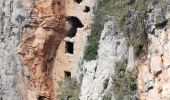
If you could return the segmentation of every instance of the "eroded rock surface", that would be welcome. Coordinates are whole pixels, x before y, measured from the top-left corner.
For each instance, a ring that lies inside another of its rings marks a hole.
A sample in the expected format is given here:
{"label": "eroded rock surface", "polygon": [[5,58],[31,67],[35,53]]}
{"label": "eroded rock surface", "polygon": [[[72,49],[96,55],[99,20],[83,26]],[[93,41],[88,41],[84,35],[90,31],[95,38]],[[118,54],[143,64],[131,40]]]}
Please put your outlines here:
{"label": "eroded rock surface", "polygon": [[[127,54],[128,48],[127,50],[126,41],[124,37],[123,39],[122,33],[117,33],[119,32],[116,28],[116,27],[112,21],[109,21],[111,22],[106,23],[101,35],[98,53],[98,58],[97,60],[93,60],[88,62],[84,62],[83,67],[83,77],[81,89],[81,95],[80,99],[83,100],[102,100],[102,97],[106,94],[111,93],[110,90],[111,88],[112,90],[112,80],[111,76],[113,75],[114,71],[115,62],[120,61],[127,59]],[[108,80],[107,86],[103,85],[107,82],[105,81]],[[108,88],[103,88],[106,87]]]}
{"label": "eroded rock surface", "polygon": [[65,2],[66,1],[62,0],[59,5],[55,0],[47,0],[43,1],[37,1],[33,2],[35,3],[33,10],[35,16],[31,18],[32,22],[28,25],[30,26],[23,28],[23,32],[22,41],[19,47],[19,53],[22,57],[22,60],[24,64],[28,67],[30,73],[28,81],[29,85],[27,86],[28,88],[28,99],[31,100],[38,99],[36,98],[42,97],[46,99],[50,99],[50,100],[54,99],[55,94],[54,93],[54,89],[52,77],[53,63],[56,55],[56,51],[60,43],[66,34],[64,18],[65,14]]}
{"label": "eroded rock surface", "polygon": [[[30,16],[32,15],[31,10],[32,12],[32,2],[29,0],[0,0],[0,46],[0,64],[1,62],[0,69],[0,99],[5,100],[20,100],[25,94],[24,92],[22,93],[20,91],[17,87],[24,89],[26,80],[24,80],[24,75],[25,77],[28,73],[27,69],[22,63],[17,52],[18,52],[18,49],[17,48],[20,42],[22,34],[23,26],[24,26],[29,23]],[[18,83],[18,87],[17,85]]]}
{"label": "eroded rock surface", "polygon": [[138,83],[140,96],[141,100],[169,100],[170,96],[170,92],[169,91],[170,89],[168,85],[170,81],[169,78],[170,78],[169,71],[170,61],[169,63],[170,57],[169,59],[170,47],[170,31],[169,24],[164,22],[170,18],[169,15],[170,12],[169,11],[170,7],[168,1],[166,4],[162,4],[155,6],[151,5],[147,8],[150,9],[152,9],[150,13],[148,13],[148,20],[147,18],[148,23],[147,23],[149,27],[147,27],[148,29],[148,35],[150,40],[150,44],[148,46],[148,54],[147,54],[145,59],[137,61],[140,63],[142,62],[142,64],[138,65],[139,72],[138,79]]}

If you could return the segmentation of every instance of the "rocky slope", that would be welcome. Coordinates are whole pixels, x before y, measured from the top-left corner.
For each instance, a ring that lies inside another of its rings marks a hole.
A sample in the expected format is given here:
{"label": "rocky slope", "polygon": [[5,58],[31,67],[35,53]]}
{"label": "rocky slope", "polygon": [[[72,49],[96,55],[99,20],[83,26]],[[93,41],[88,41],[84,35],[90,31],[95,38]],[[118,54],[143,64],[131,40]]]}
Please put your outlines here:
{"label": "rocky slope", "polygon": [[[137,80],[139,97],[142,100],[169,100],[169,94],[170,89],[169,84],[169,32],[169,21],[170,15],[169,17],[170,10],[169,1],[164,1],[166,2],[156,4],[156,5],[150,2],[146,9],[148,11],[146,15],[147,16],[145,20],[143,20],[145,23],[145,30],[149,40],[149,44],[142,49],[146,52],[139,56],[135,55],[136,50],[133,49],[133,47],[127,47],[127,41],[119,30],[114,20],[106,23],[101,34],[99,45],[97,60],[85,61],[80,62],[79,67],[82,67],[83,71],[82,70],[83,76],[81,89],[81,93],[80,100],[102,100],[104,95],[112,94],[112,89],[114,84],[112,81],[112,77],[114,73],[115,62],[120,61],[124,61],[122,60],[128,59],[128,63],[127,68],[128,69],[132,68],[136,66],[138,70],[138,76]],[[133,20],[130,20],[130,27],[135,28],[133,25],[139,25],[132,21],[139,18],[135,13],[132,17]],[[107,83],[107,86],[104,84]]]}

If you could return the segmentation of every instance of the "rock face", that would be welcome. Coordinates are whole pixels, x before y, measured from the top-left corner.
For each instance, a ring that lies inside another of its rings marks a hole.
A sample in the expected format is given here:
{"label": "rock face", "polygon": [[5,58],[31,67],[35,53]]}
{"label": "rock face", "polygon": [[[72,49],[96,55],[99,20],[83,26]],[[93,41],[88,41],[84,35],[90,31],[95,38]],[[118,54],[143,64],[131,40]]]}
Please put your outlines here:
{"label": "rock face", "polygon": [[42,96],[48,99],[52,99],[53,91],[53,87],[51,75],[51,71],[53,62],[53,58],[55,57],[54,53],[55,53],[60,42],[64,37],[65,33],[65,29],[64,16],[65,3],[66,2],[62,1],[59,7],[55,1],[47,1],[14,0],[16,1],[11,0],[5,1],[1,0],[0,4],[1,12],[0,10],[1,18],[1,23],[0,21],[1,29],[1,46],[0,54],[1,56],[0,61],[2,64],[0,67],[1,71],[0,76],[1,74],[0,81],[1,79],[0,88],[0,98],[4,100],[36,100],[38,96]]}
{"label": "rock face", "polygon": [[148,46],[148,53],[144,59],[143,60],[139,60],[138,63],[142,63],[138,65],[139,72],[138,77],[138,83],[140,95],[141,100],[168,100],[170,97],[170,87],[166,84],[169,84],[170,80],[168,79],[170,78],[169,71],[170,62],[169,61],[170,58],[169,53],[170,47],[169,49],[170,43],[170,37],[169,39],[170,30],[169,26],[168,26],[166,21],[170,18],[169,13],[170,6],[168,2],[166,4],[162,4],[155,6],[151,5],[147,8],[152,10],[150,11],[152,12],[148,13],[147,25],[150,27],[147,27],[148,31],[148,35],[150,40],[150,44]]}
{"label": "rock face", "polygon": [[[19,47],[19,53],[22,57],[22,60],[25,66],[26,65],[29,69],[30,75],[28,76],[29,84],[27,87],[28,95],[28,99],[31,100],[35,99],[41,96],[42,97],[48,99],[53,99],[54,95],[54,89],[52,77],[52,69],[56,51],[60,43],[64,37],[66,33],[65,28],[64,17],[63,17],[65,13],[62,11],[65,11],[65,3],[63,0],[59,6],[56,2],[57,1],[35,1],[35,6],[34,10],[35,14],[34,19],[30,19],[33,21],[29,24],[31,26],[25,27],[24,27],[23,31],[22,42]],[[37,10],[38,12],[35,11]]]}
{"label": "rock face", "polygon": [[[102,32],[99,44],[98,57],[98,59],[96,60],[91,61],[87,62],[85,61],[83,65],[83,77],[81,89],[81,94],[80,99],[83,100],[102,100],[102,96],[108,93],[112,86],[112,80],[111,76],[113,75],[114,71],[115,62],[127,59],[127,52],[128,50],[126,44],[125,37],[124,39],[121,32],[120,34],[113,22],[115,21],[111,21],[105,24],[103,32]],[[106,85],[106,81],[107,79],[107,83]],[[108,88],[103,88],[106,87]]]}
{"label": "rock face", "polygon": [[[79,49],[81,46],[81,42],[84,35],[79,33],[83,33],[88,29],[82,29],[83,25],[87,27],[89,19],[90,13],[83,12],[85,5],[90,5],[90,0],[88,0],[81,2],[81,5],[72,0],[11,0],[0,0],[0,19],[1,17],[0,26],[0,64],[1,62],[0,71],[0,100],[41,100],[43,97],[43,100],[56,100],[56,89],[57,81],[63,79],[65,70],[69,70],[69,72],[71,67],[72,76],[76,76],[76,70],[75,66],[80,51]],[[76,42],[75,49],[75,55],[66,54],[65,49],[65,43],[64,39],[67,33],[65,20],[66,16],[73,16],[80,17],[83,23],[81,29],[76,29],[77,35],[71,40],[75,40],[72,42]]]}
{"label": "rock face", "polygon": [[[89,62],[84,61],[79,64],[80,69],[83,69],[82,74],[80,71],[79,76],[81,73],[83,77],[82,80],[81,93],[80,100],[102,100],[102,96],[108,93],[111,88],[112,81],[110,76],[114,73],[114,67],[116,61],[121,61],[128,58],[128,68],[135,66],[137,66],[138,70],[138,77],[137,81],[138,85],[139,96],[141,100],[169,100],[170,96],[170,86],[168,85],[170,81],[169,79],[170,77],[169,73],[170,69],[169,68],[170,64],[169,59],[170,47],[169,43],[170,25],[169,27],[170,11],[170,4],[169,0],[165,0],[165,2],[157,4],[150,3],[147,9],[148,11],[147,15],[146,20],[144,20],[146,32],[150,41],[148,47],[146,47],[147,52],[144,56],[140,57],[134,57],[134,51],[132,47],[127,47],[125,42],[126,42],[124,38],[119,35],[121,34],[114,25],[114,21],[106,23],[100,39],[98,54],[98,58],[96,60],[88,61]],[[108,80],[108,85],[106,89],[104,87],[105,80]]]}
{"label": "rock face", "polygon": [[[84,61],[80,53],[83,53],[84,46],[82,42],[85,42],[86,34],[89,30],[88,29],[90,18],[90,13],[83,11],[87,6],[91,7],[95,0],[86,0],[76,3],[75,0],[4,0],[0,0],[0,67],[0,100],[42,100],[56,100],[56,81],[64,79],[64,71],[70,71],[72,76],[76,77],[76,64],[78,65],[78,69],[77,73],[80,81],[80,77],[82,77],[80,100],[102,100],[104,95],[112,94],[112,79],[111,77],[114,73],[115,63],[119,61],[128,60],[128,69],[136,65],[138,69],[138,89],[141,100],[169,100],[170,96],[170,24],[170,0],[164,0],[167,2],[156,5],[150,3],[147,9],[147,17],[144,21],[146,32],[150,41],[148,47],[146,48],[147,52],[143,57],[135,57],[134,54],[135,50],[131,47],[127,47],[127,41],[116,25],[115,20],[105,23],[103,31],[102,31],[99,43],[98,56],[96,60],[88,61]],[[66,16],[73,16],[79,18],[82,23],[82,29],[77,29],[77,26],[72,29],[71,34],[73,34],[73,38],[65,38],[67,33],[65,19]],[[69,41],[74,42],[74,54],[65,53],[65,41]],[[133,18],[128,20],[133,23],[128,27],[133,30],[137,24],[138,17],[138,13],[134,11]],[[81,60],[78,61],[79,55]],[[79,34],[83,32],[83,35]]]}
{"label": "rock face", "polygon": [[[19,44],[21,39],[22,31],[24,25],[28,24],[31,13],[32,2],[31,2],[28,0],[1,0],[0,3],[0,28],[0,64],[1,62],[0,69],[0,99],[3,100],[19,100],[22,98],[20,94],[18,87],[17,89],[17,83],[19,84],[18,86],[24,89],[24,81],[26,81],[22,78],[27,74],[27,71],[25,67],[23,66],[21,61],[17,52],[18,51],[17,47]],[[24,80],[19,80],[22,79]],[[24,92],[23,95],[24,97]]]}

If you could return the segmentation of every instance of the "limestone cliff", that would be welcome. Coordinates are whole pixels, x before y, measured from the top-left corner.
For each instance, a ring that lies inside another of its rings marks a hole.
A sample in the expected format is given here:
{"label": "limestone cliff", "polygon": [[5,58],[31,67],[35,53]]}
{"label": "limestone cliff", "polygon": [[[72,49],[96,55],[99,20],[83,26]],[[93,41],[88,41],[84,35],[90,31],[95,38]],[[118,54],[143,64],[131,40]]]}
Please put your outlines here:
{"label": "limestone cliff", "polygon": [[[62,93],[58,89],[59,85],[57,83],[71,77],[77,78],[77,80],[81,87],[77,97],[76,100],[105,100],[106,95],[110,97],[106,100],[112,100],[117,99],[114,91],[117,83],[115,81],[113,77],[120,77],[121,82],[125,82],[126,87],[129,81],[124,75],[132,75],[134,74],[127,74],[129,70],[136,68],[138,73],[134,75],[136,84],[137,89],[130,94],[130,99],[128,97],[128,93],[117,93],[123,97],[119,100],[169,100],[170,98],[170,74],[170,23],[170,0],[87,0],[0,0],[0,64],[0,100],[59,100],[58,95]],[[116,72],[118,69],[118,62],[125,62],[126,68],[120,71],[120,76]],[[64,98],[60,100],[72,100],[72,97],[68,94],[64,94]],[[119,10],[115,7],[118,5]]]}
{"label": "limestone cliff", "polygon": [[165,4],[161,4],[156,6],[151,5],[148,7],[148,11],[150,9],[151,11],[148,15],[147,24],[148,34],[150,41],[148,48],[147,54],[144,58],[136,60],[137,65],[139,70],[138,79],[138,83],[140,96],[142,100],[153,100],[151,99],[158,100],[167,100],[170,98],[169,75],[169,64],[170,66],[169,59],[169,39],[170,27],[168,23],[169,23],[169,21],[170,15],[169,17],[170,11],[170,7],[169,2],[168,0]]}
{"label": "limestone cliff", "polygon": [[[168,0],[164,0],[164,2],[158,3],[153,2],[149,2],[145,9],[147,12],[142,22],[144,22],[144,29],[147,35],[146,40],[149,40],[148,44],[143,47],[140,47],[141,52],[138,47],[137,49],[127,45],[128,40],[126,40],[125,35],[121,35],[123,34],[120,29],[115,20],[110,21],[105,23],[104,28],[101,34],[99,44],[99,49],[97,50],[98,54],[96,60],[87,61],[83,61],[83,60],[79,63],[79,67],[84,70],[80,70],[83,77],[82,81],[80,100],[103,100],[103,96],[111,94],[113,99],[114,97],[113,92],[114,82],[112,82],[112,77],[114,74],[114,70],[116,66],[115,63],[119,61],[128,60],[127,67],[128,71],[132,66],[132,68],[136,67],[138,70],[137,80],[138,90],[137,89],[139,98],[130,98],[133,100],[169,100],[169,94],[170,89],[169,84],[169,38],[170,28],[169,24],[170,18],[169,14],[170,8]],[[134,30],[131,35],[133,40],[133,32],[135,33],[135,28],[139,28],[138,27],[139,20],[138,11],[132,14],[128,20],[129,30]],[[105,84],[106,80],[108,81],[107,88],[105,88]],[[136,39],[140,38],[137,35]],[[115,17],[113,14],[113,20]],[[140,55],[135,54],[140,53]],[[128,31],[124,32],[125,33]]]}

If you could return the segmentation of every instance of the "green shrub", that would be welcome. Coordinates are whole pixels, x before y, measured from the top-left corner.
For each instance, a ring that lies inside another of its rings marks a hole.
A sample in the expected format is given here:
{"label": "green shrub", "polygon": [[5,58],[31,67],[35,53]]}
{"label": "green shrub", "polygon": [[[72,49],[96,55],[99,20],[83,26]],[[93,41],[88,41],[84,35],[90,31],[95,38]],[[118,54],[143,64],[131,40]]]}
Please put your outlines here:
{"label": "green shrub", "polygon": [[168,18],[168,26],[170,26],[170,18]]}
{"label": "green shrub", "polygon": [[111,100],[111,96],[105,96],[104,95],[103,100]]}
{"label": "green shrub", "polygon": [[100,0],[100,2],[99,0],[97,4],[93,9],[93,15],[94,15],[92,19],[93,21],[93,23],[91,25],[91,31],[89,37],[88,35],[87,43],[84,53],[84,59],[88,61],[96,59],[98,54],[97,52],[100,38],[102,31],[104,27],[104,23],[110,19],[109,13],[110,14],[112,14],[112,4],[114,3],[109,3],[113,1],[114,0]]}
{"label": "green shrub", "polygon": [[126,67],[127,65],[125,61],[121,62],[117,62],[115,66],[115,73],[112,78],[113,80],[114,87],[113,90],[113,94],[115,95],[115,99],[118,100],[131,100],[131,98],[135,93],[137,89],[136,77],[137,73],[136,69],[130,70],[131,71],[126,71]]}
{"label": "green shrub", "polygon": [[[147,45],[149,41],[148,38],[145,28],[144,21],[147,16],[147,10],[148,4],[152,2],[155,5],[160,3],[164,1],[165,0],[98,0],[97,6],[93,8],[93,22],[91,26],[91,33],[89,37],[88,35],[87,45],[84,54],[84,59],[87,60],[87,61],[96,59],[98,54],[97,51],[101,34],[102,31],[104,26],[104,23],[113,18],[113,16],[117,23],[117,24],[122,32],[123,32],[128,42],[127,41],[127,45],[130,45],[134,47],[134,48],[138,48],[139,46],[143,46]],[[133,14],[134,14],[137,13],[137,18],[135,18]],[[134,24],[136,25],[131,25],[129,24]],[[132,28],[129,27],[132,26]]]}
{"label": "green shrub", "polygon": [[78,100],[80,91],[80,85],[78,84],[76,79],[74,78],[69,79],[69,78],[64,79],[66,80],[60,81],[58,82],[57,97],[59,100],[69,100],[67,99],[72,100]]}

